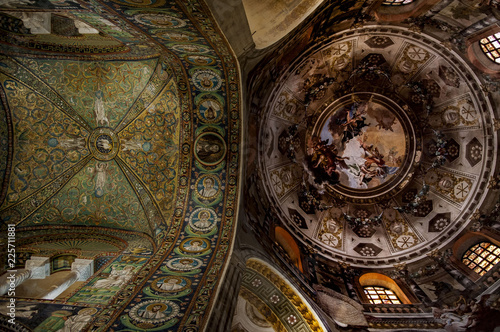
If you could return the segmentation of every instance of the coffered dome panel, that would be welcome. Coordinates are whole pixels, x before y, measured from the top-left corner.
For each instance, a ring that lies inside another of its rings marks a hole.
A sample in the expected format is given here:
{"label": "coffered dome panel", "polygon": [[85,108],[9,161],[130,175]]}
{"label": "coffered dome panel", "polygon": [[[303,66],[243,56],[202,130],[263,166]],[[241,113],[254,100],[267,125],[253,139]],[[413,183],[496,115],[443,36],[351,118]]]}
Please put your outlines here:
{"label": "coffered dome panel", "polygon": [[260,118],[259,163],[265,178],[272,185],[265,187],[269,201],[274,205],[282,222],[306,244],[311,245],[323,255],[361,266],[388,265],[401,261],[410,261],[414,257],[444,244],[465,227],[471,214],[484,199],[484,187],[496,158],[496,149],[491,139],[494,134],[491,120],[493,113],[488,100],[479,89],[480,81],[462,59],[429,36],[414,33],[402,28],[374,26],[336,35],[306,51],[290,65],[289,71],[280,78],[267,102],[267,109]]}

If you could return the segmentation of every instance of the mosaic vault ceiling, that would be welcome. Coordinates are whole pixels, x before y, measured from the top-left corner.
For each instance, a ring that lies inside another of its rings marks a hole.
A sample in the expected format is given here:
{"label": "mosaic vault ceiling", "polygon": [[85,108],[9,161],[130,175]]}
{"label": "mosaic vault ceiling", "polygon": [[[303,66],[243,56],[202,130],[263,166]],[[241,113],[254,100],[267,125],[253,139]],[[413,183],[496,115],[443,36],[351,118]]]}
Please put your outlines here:
{"label": "mosaic vault ceiling", "polygon": [[493,143],[492,106],[480,89],[480,81],[463,60],[431,37],[396,27],[373,26],[360,28],[355,31],[339,33],[306,51],[290,63],[287,71],[278,80],[259,119],[258,166],[265,182],[271,185],[261,185],[279,219],[305,246],[313,248],[326,257],[344,261],[357,266],[389,266],[402,261],[413,261],[428,252],[445,244],[466,227],[470,216],[485,198],[485,188],[497,156],[496,148]]}
{"label": "mosaic vault ceiling", "polygon": [[[104,331],[115,330],[198,328],[205,323],[211,306],[211,294],[216,289],[232,242],[238,192],[240,91],[236,60],[204,3],[178,1],[3,1],[0,10],[0,77],[1,115],[0,214],[3,230],[7,224],[16,224],[20,255],[19,266],[31,255],[50,256],[63,253],[81,258],[96,258],[96,274],[64,298],[48,304],[27,303],[39,306],[39,311],[20,318],[20,323],[31,329],[46,330],[65,323],[63,319],[55,325],[52,313],[65,308],[67,317],[82,312],[91,329]],[[183,286],[175,288],[165,287],[171,278]],[[119,274],[121,282],[109,282]]]}

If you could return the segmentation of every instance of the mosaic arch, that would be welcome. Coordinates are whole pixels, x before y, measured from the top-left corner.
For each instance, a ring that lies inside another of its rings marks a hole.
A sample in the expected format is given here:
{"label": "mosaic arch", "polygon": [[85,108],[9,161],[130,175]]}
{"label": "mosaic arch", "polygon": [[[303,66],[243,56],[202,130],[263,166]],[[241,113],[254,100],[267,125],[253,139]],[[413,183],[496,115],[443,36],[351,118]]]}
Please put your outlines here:
{"label": "mosaic arch", "polygon": [[[240,131],[240,83],[236,59],[205,4],[198,2],[160,0],[139,2],[123,0],[82,2],[44,1],[10,2],[0,9],[2,37],[0,61],[1,116],[7,120],[1,122],[0,213],[3,229],[9,224],[15,224],[20,234],[34,237],[44,233],[45,239],[27,249],[80,252],[89,250],[93,232],[117,237],[115,244],[100,238],[98,245],[111,255],[99,258],[97,273],[65,298],[43,303],[20,301],[19,306],[35,306],[37,311],[19,318],[20,323],[33,330],[47,331],[48,326],[66,326],[75,317],[86,322],[85,330],[105,331],[156,330],[203,331],[231,247],[237,210]],[[43,35],[25,28],[19,15],[23,12],[39,12],[57,27]],[[84,229],[89,234],[84,241],[63,240],[64,234],[54,235],[46,230],[59,229]]]}
{"label": "mosaic arch", "polygon": [[[306,247],[313,246],[324,258],[347,262],[354,266],[391,266],[396,262],[410,262],[437,247],[446,245],[456,234],[465,228],[472,213],[485,199],[485,188],[497,156],[495,142],[488,135],[496,136],[491,120],[494,116],[490,102],[479,89],[480,80],[464,60],[431,37],[393,26],[388,31],[378,26],[365,26],[352,33],[343,32],[330,36],[318,45],[313,45],[284,67],[267,99],[259,102],[265,106],[256,117],[258,131],[255,135],[259,155],[255,165],[262,171],[259,185],[267,196],[266,201],[276,209],[278,221]],[[483,154],[472,159],[472,145]]]}
{"label": "mosaic arch", "polygon": [[257,310],[266,320],[269,325],[276,331],[326,331],[325,326],[304,298],[280,273],[266,263],[256,258],[252,258],[247,261],[247,268],[245,271],[239,296],[245,300]]}

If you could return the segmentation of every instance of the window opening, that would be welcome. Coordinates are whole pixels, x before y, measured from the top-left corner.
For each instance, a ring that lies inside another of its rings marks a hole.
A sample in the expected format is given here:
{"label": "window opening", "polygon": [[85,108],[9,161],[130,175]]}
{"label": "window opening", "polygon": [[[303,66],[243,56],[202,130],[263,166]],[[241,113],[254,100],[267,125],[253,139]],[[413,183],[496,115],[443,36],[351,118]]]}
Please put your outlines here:
{"label": "window opening", "polygon": [[496,264],[500,262],[500,248],[497,246],[489,242],[482,242],[473,246],[463,255],[462,262],[469,268],[481,276],[482,276],[492,269]]}
{"label": "window opening", "polygon": [[391,290],[383,287],[375,286],[368,286],[363,288],[365,293],[371,304],[401,304],[401,302],[394,292]]}
{"label": "window opening", "polygon": [[480,40],[479,43],[483,51],[488,58],[494,62],[498,64],[500,64],[500,32],[495,34],[494,34]]}
{"label": "window opening", "polygon": [[411,3],[415,0],[385,0],[382,4],[387,6],[391,6],[406,5]]}

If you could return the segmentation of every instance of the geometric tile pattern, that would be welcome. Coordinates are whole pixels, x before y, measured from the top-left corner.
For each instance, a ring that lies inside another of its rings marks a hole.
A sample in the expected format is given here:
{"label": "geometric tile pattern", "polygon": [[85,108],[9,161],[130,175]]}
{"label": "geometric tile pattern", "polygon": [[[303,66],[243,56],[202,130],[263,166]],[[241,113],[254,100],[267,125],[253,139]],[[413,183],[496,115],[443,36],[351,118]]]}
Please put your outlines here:
{"label": "geometric tile pattern", "polygon": [[449,224],[451,219],[451,214],[449,213],[439,213],[441,214],[437,214],[434,218],[429,221],[428,231],[431,232],[440,232],[446,228]]}
{"label": "geometric tile pattern", "polygon": [[359,255],[364,256],[373,257],[378,255],[382,250],[382,249],[375,245],[371,243],[360,243],[352,250],[356,251]]}
{"label": "geometric tile pattern", "polygon": [[472,167],[473,166],[477,165],[482,159],[483,149],[483,147],[479,140],[475,137],[466,145],[466,158]]}

